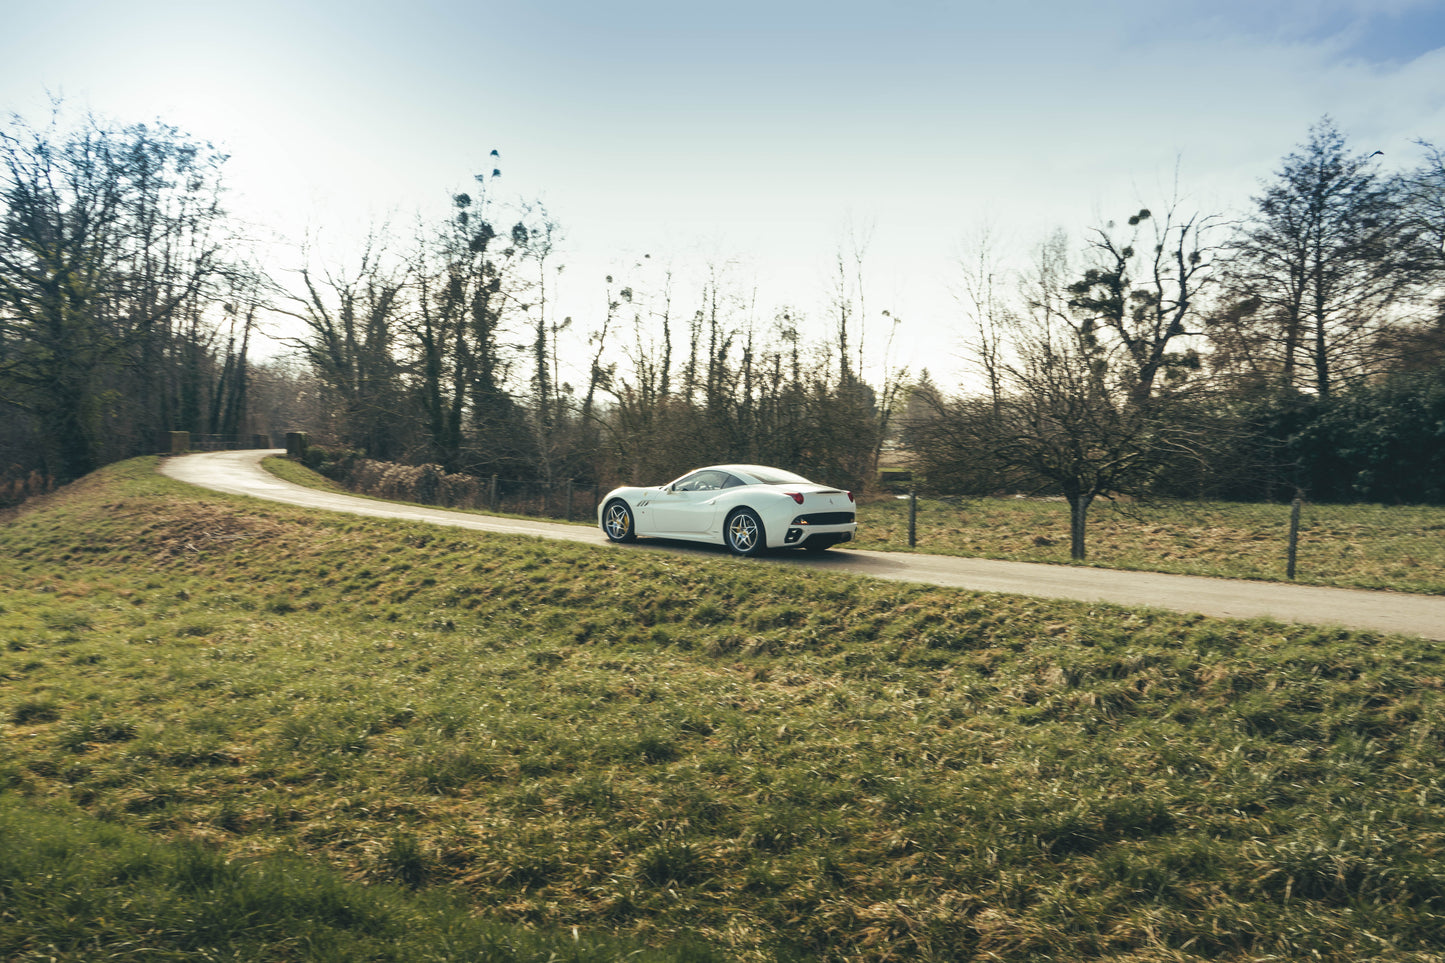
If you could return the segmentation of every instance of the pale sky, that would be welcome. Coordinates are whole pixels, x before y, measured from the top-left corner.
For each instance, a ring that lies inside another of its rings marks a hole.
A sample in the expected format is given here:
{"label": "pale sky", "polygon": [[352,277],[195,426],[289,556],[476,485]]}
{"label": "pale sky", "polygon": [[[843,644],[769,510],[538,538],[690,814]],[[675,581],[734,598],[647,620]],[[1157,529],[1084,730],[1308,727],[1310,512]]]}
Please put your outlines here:
{"label": "pale sky", "polygon": [[734,3],[404,0],[175,0],[10,2],[0,39],[0,107],[43,123],[48,93],[122,123],[161,120],[227,149],[234,208],[299,243],[309,229],[336,236],[386,218],[406,228],[420,209],[437,211],[499,152],[506,195],[541,201],[562,227],[560,308],[586,330],[601,316],[605,274],[624,284],[643,253],[685,274],[725,263],[739,289],[756,290],[760,320],[791,303],[823,324],[835,258],[851,226],[870,237],[864,280],[875,335],[884,309],[901,318],[900,349],[912,365],[947,371],[959,351],[957,313],[949,294],[965,242],[984,225],[1020,253],[1058,227],[1074,235],[1143,206],[1161,209],[1177,190],[1185,207],[1236,213],[1321,117],[1330,114],[1357,150],[1384,150],[1384,167],[1406,169],[1421,159],[1414,139],[1445,141],[1445,4],[1438,0],[1019,0],[1015,2],[740,0]]}

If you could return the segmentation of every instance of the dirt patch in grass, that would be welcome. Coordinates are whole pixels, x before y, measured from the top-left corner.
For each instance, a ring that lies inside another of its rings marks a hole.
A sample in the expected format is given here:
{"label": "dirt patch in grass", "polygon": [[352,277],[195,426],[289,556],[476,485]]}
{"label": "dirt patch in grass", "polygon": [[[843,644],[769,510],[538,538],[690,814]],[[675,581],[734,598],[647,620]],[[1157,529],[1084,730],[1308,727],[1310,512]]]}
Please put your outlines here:
{"label": "dirt patch in grass", "polygon": [[121,497],[105,497],[107,474],[99,473],[49,495],[31,501],[12,512],[4,530],[17,558],[36,561],[113,560],[123,562],[146,560],[153,564],[168,565],[180,560],[258,550],[296,530],[295,523],[275,514],[239,512],[229,505],[181,495],[164,481],[161,491],[128,493]]}
{"label": "dirt patch in grass", "polygon": [[161,518],[152,518],[140,532],[139,547],[148,552],[154,561],[162,563],[185,557],[193,558],[205,554],[227,553],[238,549],[255,547],[253,543],[281,535],[287,527],[271,519],[238,514],[227,508],[202,504],[179,506]]}

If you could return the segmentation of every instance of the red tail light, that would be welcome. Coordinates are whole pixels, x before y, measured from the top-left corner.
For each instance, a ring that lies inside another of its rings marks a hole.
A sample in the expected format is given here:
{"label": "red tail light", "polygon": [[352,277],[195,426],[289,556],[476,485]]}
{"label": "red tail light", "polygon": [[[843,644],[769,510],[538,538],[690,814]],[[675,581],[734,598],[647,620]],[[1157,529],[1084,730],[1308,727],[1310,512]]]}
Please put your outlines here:
{"label": "red tail light", "polygon": [[851,503],[855,500],[854,495],[852,491],[849,491],[846,493]]}
{"label": "red tail light", "polygon": [[802,505],[804,501],[804,495],[799,492],[789,492],[788,494],[797,504]]}

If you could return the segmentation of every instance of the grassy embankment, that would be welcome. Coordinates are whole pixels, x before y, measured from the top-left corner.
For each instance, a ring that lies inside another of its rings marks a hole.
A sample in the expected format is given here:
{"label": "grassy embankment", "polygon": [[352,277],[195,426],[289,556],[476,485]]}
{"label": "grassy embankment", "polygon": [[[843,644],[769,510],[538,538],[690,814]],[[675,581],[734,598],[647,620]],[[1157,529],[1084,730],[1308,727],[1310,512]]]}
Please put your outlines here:
{"label": "grassy embankment", "polygon": [[657,959],[689,957],[680,940],[697,935],[723,959],[1112,960],[1438,960],[1445,951],[1445,668],[1435,647],[1421,641],[894,585],[737,560],[565,545],[320,514],[201,493],[157,476],[147,460],[111,467],[0,527],[0,956],[17,959],[548,959],[602,959],[622,951],[589,941],[614,939],[657,947]]}

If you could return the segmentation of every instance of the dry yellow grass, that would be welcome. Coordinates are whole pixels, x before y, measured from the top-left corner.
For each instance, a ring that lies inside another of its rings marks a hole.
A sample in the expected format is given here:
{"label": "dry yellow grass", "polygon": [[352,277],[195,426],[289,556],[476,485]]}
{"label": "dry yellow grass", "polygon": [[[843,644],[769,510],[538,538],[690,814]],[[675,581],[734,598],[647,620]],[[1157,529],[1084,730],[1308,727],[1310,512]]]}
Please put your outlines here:
{"label": "dry yellow grass", "polygon": [[[1099,502],[1090,513],[1088,564],[1113,568],[1277,581],[1286,580],[1290,505],[1181,502],[1115,505]],[[1302,510],[1296,581],[1307,584],[1445,594],[1445,506],[1339,506],[1306,504]],[[859,509],[860,527],[855,547],[875,550],[914,551],[1070,565],[1068,507],[1061,501],[1013,499],[919,500],[916,548],[908,548],[908,502],[887,498],[870,501]]]}

